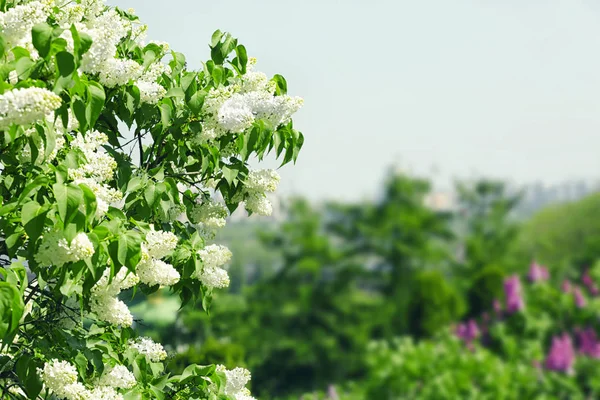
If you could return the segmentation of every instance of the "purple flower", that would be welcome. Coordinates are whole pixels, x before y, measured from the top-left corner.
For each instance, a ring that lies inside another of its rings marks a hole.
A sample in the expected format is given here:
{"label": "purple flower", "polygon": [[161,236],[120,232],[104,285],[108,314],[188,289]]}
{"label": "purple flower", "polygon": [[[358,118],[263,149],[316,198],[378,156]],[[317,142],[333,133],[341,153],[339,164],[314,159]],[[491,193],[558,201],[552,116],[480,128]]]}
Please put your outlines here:
{"label": "purple flower", "polygon": [[513,275],[513,276],[506,278],[504,282],[504,288],[506,300],[506,304],[507,312],[510,314],[520,311],[524,309],[524,301],[522,296],[522,292],[521,283],[518,275]]}
{"label": "purple flower", "polygon": [[588,328],[582,331],[580,330],[576,332],[578,344],[579,344],[579,351],[583,354],[596,359],[600,358],[600,344],[597,340],[596,332],[592,328]]}
{"label": "purple flower", "polygon": [[549,279],[549,274],[548,269],[537,263],[537,262],[533,261],[531,265],[529,270],[528,277],[529,281],[532,282],[545,281]]}
{"label": "purple flower", "polygon": [[467,343],[469,343],[478,337],[480,333],[479,328],[475,320],[471,319],[465,323],[461,323],[457,326],[456,331],[456,335],[461,339]]}
{"label": "purple flower", "polygon": [[545,367],[550,370],[569,373],[573,373],[573,365],[575,356],[571,338],[566,332],[561,336],[553,336],[551,348],[545,360]]}
{"label": "purple flower", "polygon": [[566,280],[564,280],[561,285],[561,290],[565,293],[570,293],[572,289],[572,285],[570,281]]}
{"label": "purple flower", "polygon": [[575,299],[575,303],[578,308],[584,308],[587,302],[580,288],[579,287],[575,287],[573,291],[574,299]]}

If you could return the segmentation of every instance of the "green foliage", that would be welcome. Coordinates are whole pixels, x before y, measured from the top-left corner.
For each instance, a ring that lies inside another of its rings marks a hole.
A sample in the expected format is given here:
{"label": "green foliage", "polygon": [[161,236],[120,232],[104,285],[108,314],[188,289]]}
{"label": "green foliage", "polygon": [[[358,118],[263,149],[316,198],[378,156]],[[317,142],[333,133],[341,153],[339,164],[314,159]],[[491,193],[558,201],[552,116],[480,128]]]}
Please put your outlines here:
{"label": "green foliage", "polygon": [[335,235],[341,238],[348,254],[358,257],[357,262],[374,263],[368,276],[369,281],[387,297],[391,308],[389,316],[392,320],[384,329],[389,336],[409,332],[410,322],[406,313],[412,281],[415,272],[425,268],[443,268],[449,264],[449,248],[446,241],[453,237],[450,227],[450,215],[446,213],[439,213],[427,207],[423,201],[430,190],[430,183],[426,180],[414,178],[401,174],[391,174],[384,185],[382,198],[374,204],[344,205],[333,205],[329,211],[332,215],[328,228]]}
{"label": "green foliage", "polygon": [[508,362],[486,349],[476,346],[471,350],[465,349],[463,342],[446,334],[434,341],[423,341],[415,344],[411,339],[398,339],[391,343],[379,342],[373,343],[368,352],[369,368],[369,378],[364,385],[364,399],[457,399],[461,398],[476,399],[550,399],[583,398],[582,392],[570,382],[569,378],[555,373],[541,375],[533,365],[517,361]]}
{"label": "green foliage", "polygon": [[503,268],[493,265],[489,265],[475,272],[468,289],[467,296],[469,306],[471,315],[478,315],[487,310],[491,310],[494,300],[499,300],[503,298],[503,284],[506,274]]}
{"label": "green foliage", "polygon": [[594,194],[575,202],[550,206],[536,213],[524,226],[514,251],[522,257],[534,258],[539,261],[550,266],[555,274],[574,277],[579,275],[584,268],[595,262],[600,251],[600,224],[595,223],[600,217],[600,194]]}
{"label": "green foliage", "polygon": [[496,265],[506,269],[511,268],[514,262],[509,257],[509,249],[516,239],[518,232],[518,227],[511,219],[511,214],[520,199],[520,194],[513,195],[508,193],[504,183],[490,180],[479,180],[471,184],[457,183],[458,198],[460,209],[460,221],[464,222],[463,231],[465,249],[465,266],[469,274],[490,265]]}
{"label": "green foliage", "polygon": [[439,271],[428,271],[417,274],[413,281],[408,308],[408,315],[411,322],[410,327],[410,333],[417,337],[425,337],[434,335],[446,327],[452,322],[458,320],[463,314],[465,310],[465,305],[463,299],[453,286],[449,284],[444,276]]}

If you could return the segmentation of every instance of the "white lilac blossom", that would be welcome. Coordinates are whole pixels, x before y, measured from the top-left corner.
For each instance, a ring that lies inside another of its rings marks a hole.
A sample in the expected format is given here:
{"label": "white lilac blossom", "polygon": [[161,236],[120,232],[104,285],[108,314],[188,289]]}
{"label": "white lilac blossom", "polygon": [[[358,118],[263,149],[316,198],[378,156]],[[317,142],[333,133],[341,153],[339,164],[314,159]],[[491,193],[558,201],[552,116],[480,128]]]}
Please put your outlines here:
{"label": "white lilac blossom", "polygon": [[10,46],[21,46],[27,48],[32,48],[31,41],[31,33],[33,26],[40,22],[44,22],[47,18],[52,0],[46,0],[44,1],[34,1],[26,4],[18,5],[4,12],[0,13],[0,27],[6,40]]}
{"label": "white lilac blossom", "polygon": [[116,365],[112,367],[105,366],[104,372],[98,381],[98,384],[102,386],[109,386],[114,388],[129,389],[136,385],[136,380],[134,374],[128,370],[126,366],[120,365]]}
{"label": "white lilac blossom", "polygon": [[117,297],[120,292],[133,286],[139,282],[139,278],[124,267],[122,267],[111,281],[109,278],[110,269],[106,269],[101,278],[92,289],[92,294],[90,298],[90,310],[96,315],[98,319],[116,325],[130,326],[133,322],[133,318],[125,303],[118,299]]}
{"label": "white lilac blossom", "polygon": [[221,228],[225,226],[226,222],[226,218],[228,215],[227,208],[223,205],[215,201],[205,201],[196,205],[195,205],[190,214],[191,219],[193,223],[200,224],[208,228]]}
{"label": "white lilac blossom", "polygon": [[265,194],[261,193],[249,193],[245,200],[245,207],[247,211],[254,213],[261,216],[268,216],[272,215],[273,210],[271,202],[267,198]]}
{"label": "white lilac blossom", "polygon": [[86,12],[86,10],[82,4],[72,3],[61,6],[55,14],[56,21],[61,28],[68,30],[71,25],[80,23],[82,20]]}
{"label": "white lilac blossom", "polygon": [[5,129],[12,124],[26,125],[43,119],[61,105],[61,99],[57,95],[46,89],[34,87],[10,90],[0,95],[0,129]]}
{"label": "white lilac blossom", "polygon": [[100,386],[91,390],[87,399],[94,400],[122,400],[125,398],[113,388],[108,386]]}
{"label": "white lilac blossom", "polygon": [[138,353],[143,355],[147,357],[150,361],[154,362],[158,362],[164,360],[167,356],[167,354],[163,347],[160,343],[156,343],[151,339],[147,337],[140,337],[134,340],[131,340],[128,342],[129,346],[135,349]]}
{"label": "white lilac blossom", "polygon": [[70,244],[59,231],[51,231],[44,234],[40,245],[37,252],[34,257],[37,263],[46,266],[54,265],[60,267],[69,262],[75,262],[89,258],[93,255],[95,250],[93,245],[85,233],[81,232],[77,234]]}
{"label": "white lilac blossom", "polygon": [[174,250],[177,245],[178,240],[177,236],[170,232],[162,231],[157,231],[152,228],[146,235],[146,241],[142,245],[142,257],[136,268],[136,272],[142,282],[150,286],[158,285],[169,286],[173,285],[178,282],[180,278],[180,273],[171,265],[159,259],[166,257]]}
{"label": "white lilac blossom", "polygon": [[43,369],[38,370],[42,380],[47,388],[51,390],[57,397],[70,399],[80,395],[85,394],[86,390],[84,386],[77,381],[78,375],[75,366],[66,361],[52,359],[44,365]]}
{"label": "white lilac blossom", "polygon": [[158,259],[149,258],[146,260],[142,260],[136,268],[136,272],[140,279],[140,281],[150,286],[158,285],[165,286],[171,286],[178,282],[180,278],[179,272],[170,264]]}
{"label": "white lilac blossom", "polygon": [[139,282],[139,278],[125,267],[121,267],[112,279],[110,279],[110,268],[105,269],[104,273],[92,289],[92,293],[100,293],[100,292],[109,294],[116,297],[121,291],[131,288]]}
{"label": "white lilac blossom", "polygon": [[231,251],[224,246],[214,244],[205,247],[205,248],[198,251],[198,253],[203,263],[202,271],[196,271],[194,277],[201,281],[207,288],[221,288],[229,286],[230,281],[227,272],[220,267],[228,262],[232,255]]}
{"label": "white lilac blossom", "polygon": [[149,256],[156,258],[162,258],[170,254],[174,250],[177,245],[178,239],[176,235],[171,232],[162,231],[158,231],[151,229],[146,235],[146,240],[147,244],[146,249]]}
{"label": "white lilac blossom", "polygon": [[102,64],[99,76],[99,81],[104,85],[111,88],[113,87],[125,85],[130,81],[136,80],[142,73],[142,66],[134,60],[113,58],[107,60]]}
{"label": "white lilac blossom", "polygon": [[210,288],[223,288],[228,287],[230,283],[230,279],[226,270],[218,267],[204,266],[202,271],[199,273],[195,273],[194,277],[198,279],[205,287]]}
{"label": "white lilac blossom", "polygon": [[105,4],[105,0],[81,0],[80,3],[84,10],[84,17],[93,22],[97,16],[99,16],[106,7]]}
{"label": "white lilac blossom", "polygon": [[126,304],[122,301],[115,297],[111,296],[106,293],[101,293],[97,294],[93,294],[90,299],[90,310],[95,314],[98,319],[114,325],[121,325],[127,327],[133,323],[133,318]]}
{"label": "white lilac blossom", "polygon": [[198,251],[199,256],[202,260],[205,267],[219,267],[227,263],[231,258],[232,254],[230,250],[226,247],[221,245],[212,244]]}
{"label": "white lilac blossom", "polygon": [[140,101],[143,103],[154,104],[158,103],[159,100],[163,98],[166,93],[166,91],[163,86],[155,82],[150,82],[141,80],[136,82],[136,86],[137,86],[140,92]]}
{"label": "white lilac blossom", "polygon": [[83,32],[89,34],[92,39],[92,44],[89,50],[83,56],[81,68],[84,72],[91,73],[101,73],[105,61],[114,58],[117,50],[117,45],[122,38],[126,36],[129,31],[129,23],[122,18],[116,11],[111,9],[99,15],[87,23],[87,28]]}
{"label": "white lilac blossom", "polygon": [[194,140],[200,143],[220,137],[228,132],[235,133],[243,132],[252,126],[255,120],[262,120],[269,123],[274,129],[289,122],[292,115],[302,107],[303,99],[286,95],[275,95],[276,84],[267,78],[265,74],[254,70],[255,59],[248,64],[247,73],[238,77],[238,81],[229,86],[220,87],[211,89],[206,97],[203,109],[205,115],[200,136]]}
{"label": "white lilac blossom", "polygon": [[264,216],[268,216],[272,214],[272,206],[270,202],[266,197],[265,193],[275,191],[280,181],[280,176],[276,171],[268,169],[264,169],[262,170],[250,171],[245,182],[246,195],[245,196],[245,207],[248,211]]}
{"label": "white lilac blossom", "polygon": [[139,78],[135,83],[140,92],[140,100],[142,103],[155,104],[166,95],[166,89],[157,82],[157,81],[163,73],[170,74],[171,70],[169,66],[162,63],[159,61],[151,64],[147,69]]}
{"label": "white lilac blossom", "polygon": [[250,171],[247,178],[245,182],[246,190],[254,192],[274,192],[277,188],[280,181],[280,176],[276,171],[269,169],[264,169],[260,170]]}
{"label": "white lilac blossom", "polygon": [[254,115],[252,110],[243,95],[235,94],[223,103],[218,112],[218,121],[221,127],[227,131],[235,133],[240,133],[251,127],[254,121]]}
{"label": "white lilac blossom", "polygon": [[246,397],[238,397],[248,399],[249,391],[245,387],[251,378],[251,374],[247,369],[243,368],[235,368],[231,370],[226,369],[226,367],[222,365],[217,365],[216,370],[225,374],[226,380],[224,392],[227,396],[231,396],[237,399],[239,394]]}
{"label": "white lilac blossom", "polygon": [[99,183],[111,180],[117,165],[115,160],[109,154],[99,151],[101,145],[107,143],[108,139],[105,134],[97,131],[88,132],[84,138],[80,133],[71,143],[71,146],[79,149],[84,153],[87,162],[83,165],[76,169],[70,169],[69,172],[70,177],[75,180],[81,180],[87,177],[92,179]]}

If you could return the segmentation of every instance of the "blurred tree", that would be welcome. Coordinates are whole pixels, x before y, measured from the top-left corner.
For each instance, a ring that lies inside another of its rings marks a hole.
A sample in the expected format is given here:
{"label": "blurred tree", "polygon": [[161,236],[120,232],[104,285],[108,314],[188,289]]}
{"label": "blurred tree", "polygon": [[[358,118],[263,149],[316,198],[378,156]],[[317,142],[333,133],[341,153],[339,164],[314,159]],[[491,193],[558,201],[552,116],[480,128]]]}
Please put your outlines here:
{"label": "blurred tree", "polygon": [[529,259],[515,259],[510,251],[517,239],[519,231],[519,225],[513,220],[512,215],[521,198],[521,193],[513,194],[509,193],[504,183],[492,180],[479,180],[472,183],[457,183],[458,202],[459,206],[456,223],[459,239],[463,244],[463,258],[459,263],[459,268],[456,275],[459,288],[465,292],[468,302],[470,316],[477,315],[483,311],[490,308],[494,299],[502,297],[502,286],[504,277],[508,272],[518,269],[522,271],[528,264]]}
{"label": "blurred tree", "polygon": [[464,243],[464,266],[471,271],[475,271],[490,265],[495,265],[507,267],[508,250],[515,240],[519,231],[519,227],[511,218],[511,213],[520,201],[521,193],[509,194],[506,185],[502,182],[490,180],[479,180],[471,184],[465,183],[457,183],[456,187],[458,194],[459,213],[458,217]]}
{"label": "blurred tree", "polygon": [[[386,181],[381,199],[373,204],[339,205],[331,207],[329,229],[345,243],[346,256],[357,256],[370,273],[369,282],[372,288],[384,294],[388,300],[389,323],[383,329],[387,337],[408,332],[413,321],[410,321],[407,312],[415,272],[428,268],[441,267],[450,263],[448,240],[453,237],[449,226],[450,214],[437,211],[425,206],[425,199],[430,190],[430,183],[426,180],[415,178],[402,174],[392,173]],[[414,321],[415,325],[420,325],[420,321]]]}
{"label": "blurred tree", "polygon": [[453,286],[449,284],[442,274],[438,271],[426,271],[417,274],[414,280],[408,307],[409,320],[413,322],[409,328],[410,333],[417,337],[433,336],[461,317],[465,310],[465,305],[462,297]]}
{"label": "blurred tree", "polygon": [[[361,267],[345,259],[324,231],[321,214],[310,207],[307,201],[298,200],[291,203],[288,220],[279,229],[265,231],[261,236],[262,245],[269,251],[279,253],[281,267],[245,289],[242,298],[227,300],[222,297],[216,302],[209,318],[200,312],[187,312],[181,317],[182,333],[188,342],[200,344],[200,347],[191,347],[174,359],[178,365],[196,361],[203,357],[202,363],[215,362],[238,364],[239,345],[243,346],[245,365],[253,372],[252,389],[264,398],[267,394],[278,396],[325,388],[331,383],[364,375],[364,351],[372,335],[372,327],[383,317],[377,312],[383,304],[378,294],[364,291],[358,285]],[[211,343],[212,337],[223,337],[229,340],[225,343]]]}
{"label": "blurred tree", "polygon": [[535,258],[541,262],[548,265],[556,278],[560,278],[564,275],[571,277],[579,276],[583,269],[594,264],[600,254],[600,193],[596,193],[578,201],[549,207],[538,212],[525,224],[516,247],[516,253],[522,257]]}

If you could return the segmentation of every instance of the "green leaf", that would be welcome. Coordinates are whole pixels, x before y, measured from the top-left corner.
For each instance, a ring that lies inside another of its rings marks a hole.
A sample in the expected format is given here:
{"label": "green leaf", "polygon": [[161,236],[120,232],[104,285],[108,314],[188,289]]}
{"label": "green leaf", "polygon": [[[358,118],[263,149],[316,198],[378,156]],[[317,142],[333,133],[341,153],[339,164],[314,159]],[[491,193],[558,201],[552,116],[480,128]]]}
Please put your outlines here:
{"label": "green leaf", "polygon": [[190,109],[194,114],[198,114],[201,112],[202,108],[205,98],[207,95],[207,91],[203,90],[202,91],[198,91],[193,94],[187,104]]}
{"label": "green leaf", "polygon": [[149,206],[151,207],[155,204],[159,197],[159,196],[156,192],[156,187],[154,183],[152,182],[148,182],[148,184],[144,192],[144,197]]}
{"label": "green leaf", "polygon": [[172,114],[172,107],[168,104],[163,102],[160,106],[162,129],[163,133],[170,125],[171,118]]}
{"label": "green leaf", "polygon": [[21,57],[23,58],[19,58],[15,65],[15,69],[18,75],[19,79],[19,80],[23,80],[28,79],[32,71],[32,66],[33,68],[34,63],[30,58],[26,57]]}
{"label": "green leaf", "polygon": [[224,179],[225,178],[229,185],[231,185],[233,181],[237,176],[239,172],[239,170],[230,168],[226,165],[223,165],[222,169],[223,175]]}
{"label": "green leaf", "polygon": [[283,95],[287,94],[287,82],[283,76],[278,74],[275,74],[271,80],[272,81],[276,83],[276,95]]}
{"label": "green leaf", "polygon": [[57,203],[60,218],[65,225],[73,218],[75,213],[78,211],[79,205],[84,202],[83,195],[83,191],[78,186],[61,184],[53,184],[53,190]]}
{"label": "green leaf", "polygon": [[141,258],[141,245],[142,239],[139,233],[135,231],[127,231],[119,236],[118,241],[118,251],[117,255],[119,263],[127,267],[132,271],[135,271],[135,267]]}
{"label": "green leaf", "polygon": [[134,177],[129,180],[126,190],[127,194],[138,190],[142,187],[143,183],[142,179],[139,177]]}
{"label": "green leaf", "polygon": [[220,30],[216,30],[213,34],[211,38],[211,47],[216,47],[220,42],[223,35],[223,34]]}
{"label": "green leaf", "polygon": [[21,212],[21,220],[25,230],[28,235],[33,242],[40,236],[43,230],[45,223],[46,213],[49,211],[45,208],[42,208],[37,202],[32,201],[23,205]]}
{"label": "green leaf", "polygon": [[0,54],[4,54],[6,50],[7,44],[6,46],[6,41],[4,35],[0,35]]}
{"label": "green leaf", "polygon": [[50,49],[52,36],[53,32],[53,28],[45,22],[35,24],[32,29],[32,41],[34,46],[40,55],[42,57],[46,57]]}
{"label": "green leaf", "polygon": [[67,77],[71,75],[75,69],[75,59],[71,53],[64,51],[60,51],[62,52],[57,53],[55,57],[56,57],[56,61],[59,73],[62,77]]}
{"label": "green leaf", "polygon": [[86,184],[81,184],[78,186],[82,189],[85,207],[86,217],[87,221],[92,221],[96,215],[97,205],[97,201],[96,197],[94,193]]}
{"label": "green leaf", "polygon": [[238,45],[235,49],[237,57],[233,60],[233,63],[242,74],[246,74],[246,69],[248,58],[246,50],[244,46],[242,45]]}
{"label": "green leaf", "polygon": [[106,97],[104,91],[103,86],[94,81],[90,81],[88,88],[88,100],[86,108],[86,118],[90,128],[93,128],[95,124],[103,109]]}
{"label": "green leaf", "polygon": [[83,132],[87,130],[88,123],[86,115],[86,106],[84,101],[78,96],[74,96],[72,102],[71,107],[74,114],[79,123],[80,127]]}
{"label": "green leaf", "polygon": [[9,343],[18,328],[20,318],[22,317],[24,310],[24,303],[19,291],[15,286],[7,282],[0,282],[0,336],[4,343]]}

